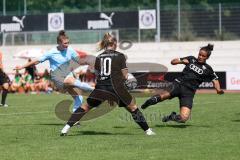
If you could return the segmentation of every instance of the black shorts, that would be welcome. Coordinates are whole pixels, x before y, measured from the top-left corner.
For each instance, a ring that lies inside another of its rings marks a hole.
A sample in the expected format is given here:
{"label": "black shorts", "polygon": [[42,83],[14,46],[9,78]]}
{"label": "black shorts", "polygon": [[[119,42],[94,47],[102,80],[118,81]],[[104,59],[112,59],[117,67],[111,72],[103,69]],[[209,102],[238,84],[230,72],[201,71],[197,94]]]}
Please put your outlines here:
{"label": "black shorts", "polygon": [[122,89],[116,89],[111,85],[96,85],[95,89],[93,90],[87,99],[88,105],[90,105],[92,107],[96,107],[100,105],[100,104],[106,100],[112,101],[116,102],[119,106],[120,107],[125,107],[129,105],[132,101],[133,97],[131,95],[124,86]]}
{"label": "black shorts", "polygon": [[9,83],[10,81],[10,80],[7,74],[0,69],[0,85],[3,85],[5,83]]}
{"label": "black shorts", "polygon": [[184,106],[189,108],[190,109],[192,108],[194,95],[195,95],[195,91],[187,87],[182,85],[177,82],[173,82],[171,91],[170,92],[171,98],[178,97],[179,99],[179,103],[180,107],[183,107]]}

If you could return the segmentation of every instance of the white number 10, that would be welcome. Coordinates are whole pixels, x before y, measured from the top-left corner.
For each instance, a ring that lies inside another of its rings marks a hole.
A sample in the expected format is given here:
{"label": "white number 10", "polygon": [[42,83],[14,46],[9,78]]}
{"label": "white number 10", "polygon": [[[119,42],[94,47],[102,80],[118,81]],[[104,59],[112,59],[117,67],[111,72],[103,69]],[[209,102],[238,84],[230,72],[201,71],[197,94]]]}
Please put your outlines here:
{"label": "white number 10", "polygon": [[101,58],[101,75],[104,76],[109,76],[111,73],[111,65],[112,59],[108,57],[104,58]]}

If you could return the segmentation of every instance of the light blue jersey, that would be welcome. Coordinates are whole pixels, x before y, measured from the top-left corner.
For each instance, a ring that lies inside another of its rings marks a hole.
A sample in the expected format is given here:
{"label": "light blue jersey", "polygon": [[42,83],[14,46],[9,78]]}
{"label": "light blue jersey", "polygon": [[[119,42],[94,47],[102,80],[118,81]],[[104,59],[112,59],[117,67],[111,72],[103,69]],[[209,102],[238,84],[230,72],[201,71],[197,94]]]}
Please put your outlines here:
{"label": "light blue jersey", "polygon": [[69,47],[66,49],[62,51],[59,51],[56,46],[55,48],[52,49],[47,52],[42,56],[38,59],[41,63],[47,60],[49,61],[50,65],[50,70],[53,71],[55,70],[63,64],[64,64],[77,57],[78,57],[78,56],[75,50],[70,47]]}
{"label": "light blue jersey", "polygon": [[[78,61],[78,55],[75,50],[69,47],[63,51],[59,51],[56,46],[55,48],[54,48],[50,50],[38,59],[41,63],[47,60],[49,61],[50,65],[51,75],[51,79],[59,90],[66,90],[65,86],[64,81],[68,76],[74,77],[72,70],[79,66]],[[83,97],[80,95],[71,95],[74,97],[74,101],[73,112],[79,108],[82,105],[83,101]],[[93,90],[93,88],[88,84],[80,81],[76,79],[73,85],[83,90]]]}

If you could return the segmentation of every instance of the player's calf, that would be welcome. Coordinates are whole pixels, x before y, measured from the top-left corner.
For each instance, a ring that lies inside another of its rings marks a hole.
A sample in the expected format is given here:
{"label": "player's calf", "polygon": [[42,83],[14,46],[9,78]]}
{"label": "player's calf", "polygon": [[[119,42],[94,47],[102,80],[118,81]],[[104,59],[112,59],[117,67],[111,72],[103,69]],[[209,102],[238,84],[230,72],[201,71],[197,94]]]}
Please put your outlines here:
{"label": "player's calf", "polygon": [[162,101],[161,96],[160,95],[156,95],[152,97],[146,101],[144,102],[146,103],[142,104],[141,108],[144,109],[145,109],[150,106],[153,105],[154,105]]}
{"label": "player's calf", "polygon": [[86,110],[80,107],[80,108],[77,109],[71,116],[67,123],[61,131],[60,136],[66,136],[71,127],[78,122],[79,122],[79,121],[87,112]]}

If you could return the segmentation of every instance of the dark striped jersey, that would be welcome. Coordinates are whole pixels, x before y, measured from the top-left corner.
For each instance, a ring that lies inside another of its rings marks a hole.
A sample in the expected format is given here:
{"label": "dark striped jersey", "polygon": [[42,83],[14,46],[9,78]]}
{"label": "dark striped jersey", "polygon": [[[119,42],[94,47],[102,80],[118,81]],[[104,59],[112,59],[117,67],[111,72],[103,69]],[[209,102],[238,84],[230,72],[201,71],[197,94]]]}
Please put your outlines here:
{"label": "dark striped jersey", "polygon": [[125,55],[119,52],[112,50],[105,50],[105,51],[96,57],[95,65],[95,69],[97,77],[97,85],[112,85],[112,79],[116,80],[120,83],[124,83],[124,77],[123,79],[122,69],[127,69],[126,63],[126,59]]}
{"label": "dark striped jersey", "polygon": [[186,59],[190,62],[189,63],[188,65],[187,63],[184,69],[183,68],[182,75],[174,80],[180,83],[185,86],[194,90],[198,89],[200,84],[203,82],[208,82],[219,79],[218,78],[217,75],[216,75],[211,66],[205,63],[199,63],[195,57],[194,56],[190,56],[186,57],[180,58],[180,60]]}

